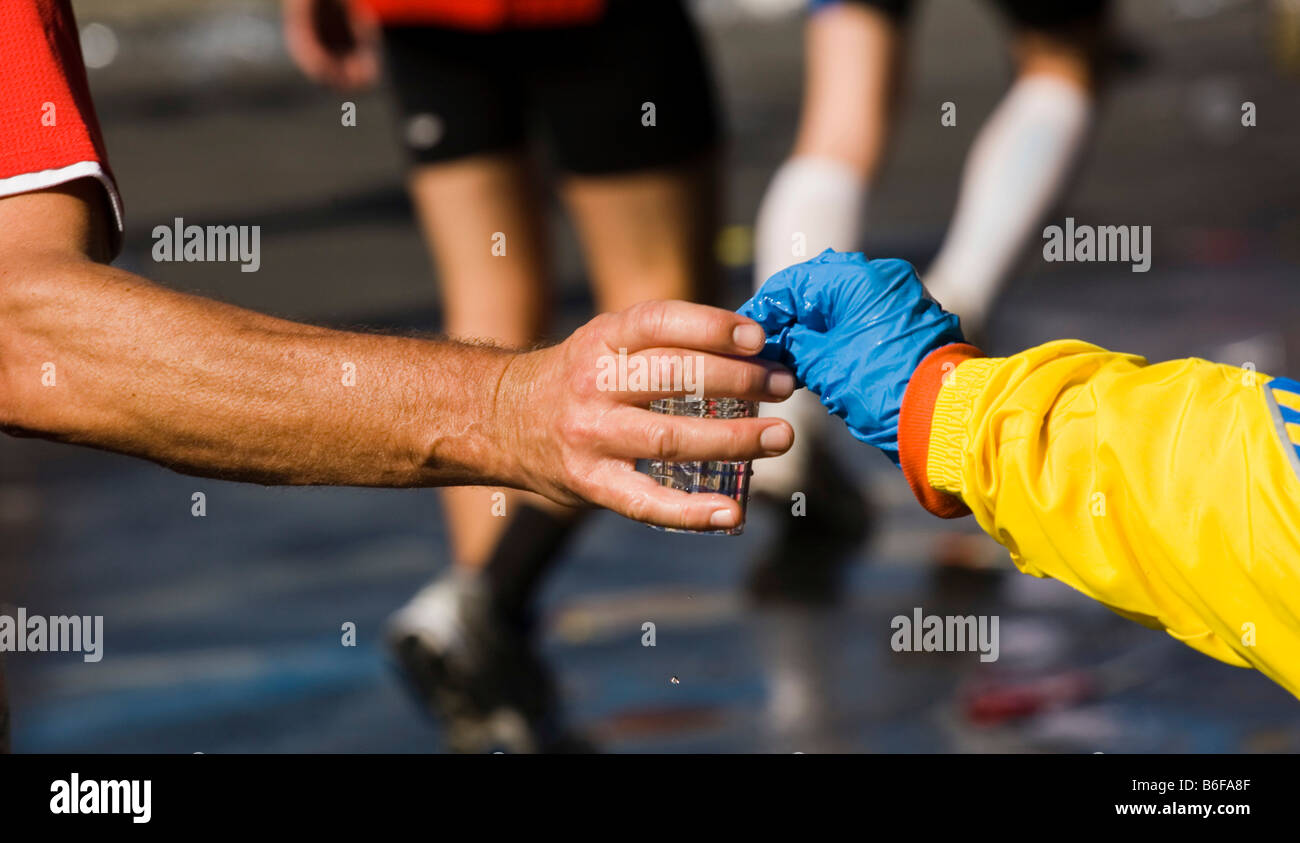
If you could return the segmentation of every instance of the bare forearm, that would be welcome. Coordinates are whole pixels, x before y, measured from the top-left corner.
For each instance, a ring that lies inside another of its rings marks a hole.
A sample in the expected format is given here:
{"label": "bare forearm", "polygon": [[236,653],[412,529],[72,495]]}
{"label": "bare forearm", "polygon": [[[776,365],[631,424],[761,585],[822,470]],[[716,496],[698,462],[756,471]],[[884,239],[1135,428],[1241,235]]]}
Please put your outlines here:
{"label": "bare forearm", "polygon": [[[517,486],[568,504],[597,504],[649,523],[696,529],[736,526],[743,518],[736,500],[668,489],[636,470],[636,459],[743,461],[782,453],[790,446],[793,431],[779,419],[704,420],[649,412],[649,400],[689,393],[764,401],[784,400],[796,386],[791,373],[749,357],[763,346],[763,329],[733,312],[678,302],[650,302],[595,318],[557,345],[524,354],[450,343],[332,331],[285,321],[169,290],[88,259],[108,257],[109,239],[101,186],[89,178],[0,199],[0,429],[143,456],[185,472],[268,483],[409,486],[465,484]],[[596,374],[629,352],[644,369],[691,360],[694,383],[639,390],[608,390]]]}
{"label": "bare forearm", "polygon": [[0,411],[10,430],[147,457],[183,472],[270,483],[410,486],[509,480],[494,419],[496,392],[510,355],[496,350],[405,338],[334,331],[281,320],[205,299],[177,293],[120,270],[63,255],[0,264]]}

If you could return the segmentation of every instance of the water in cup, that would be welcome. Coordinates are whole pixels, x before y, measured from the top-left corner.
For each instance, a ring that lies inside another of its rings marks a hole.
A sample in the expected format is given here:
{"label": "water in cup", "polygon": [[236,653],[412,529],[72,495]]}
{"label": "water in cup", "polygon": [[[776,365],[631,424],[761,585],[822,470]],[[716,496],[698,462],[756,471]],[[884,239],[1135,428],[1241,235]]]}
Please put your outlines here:
{"label": "water in cup", "polygon": [[[726,495],[739,502],[742,512],[742,521],[736,528],[715,530],[690,530],[655,527],[664,531],[716,535],[740,535],[743,531],[743,515],[747,507],[751,461],[703,461],[673,462],[653,460],[649,464],[649,474],[662,485],[691,493],[710,493]],[[751,418],[757,415],[757,403],[740,399],[683,397],[655,400],[649,405],[653,411],[671,415],[723,419]]]}

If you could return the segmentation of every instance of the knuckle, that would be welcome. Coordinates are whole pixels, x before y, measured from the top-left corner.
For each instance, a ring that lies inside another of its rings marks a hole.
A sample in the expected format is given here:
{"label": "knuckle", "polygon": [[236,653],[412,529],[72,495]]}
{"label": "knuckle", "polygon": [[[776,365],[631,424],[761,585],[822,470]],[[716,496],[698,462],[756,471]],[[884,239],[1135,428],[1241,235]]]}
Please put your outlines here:
{"label": "knuckle", "polygon": [[757,442],[757,433],[750,430],[747,426],[731,425],[724,435],[717,440],[715,450],[718,459],[735,459],[746,458],[755,449],[751,446]]}
{"label": "knuckle", "polygon": [[663,460],[674,460],[680,452],[680,437],[677,430],[671,423],[657,422],[650,427],[647,438],[651,457]]}
{"label": "knuckle", "polygon": [[581,414],[572,413],[566,415],[560,420],[557,431],[559,438],[571,448],[581,450],[585,449],[590,445],[592,438],[592,428]]}
{"label": "knuckle", "polygon": [[760,455],[764,452],[760,439],[764,428],[758,420],[740,420],[740,423],[730,438],[728,445],[734,458],[742,458],[746,459]]}
{"label": "knuckle", "polygon": [[599,345],[614,332],[615,334],[613,317],[609,314],[602,313],[594,317],[572,333],[570,341],[585,346],[592,344]]}
{"label": "knuckle", "polygon": [[587,399],[601,391],[597,387],[597,379],[600,368],[599,360],[595,365],[581,365],[572,367],[564,379],[565,387],[571,396]]}
{"label": "knuckle", "polygon": [[600,496],[598,488],[593,488],[584,472],[580,472],[567,462],[564,467],[564,488],[572,503],[583,504],[596,501]]}
{"label": "knuckle", "polygon": [[647,520],[652,511],[653,507],[648,497],[643,493],[637,493],[628,499],[625,506],[625,514],[634,520],[641,521]]}
{"label": "knuckle", "polygon": [[748,366],[738,361],[723,359],[717,361],[715,365],[709,367],[707,379],[701,375],[701,380],[717,394],[729,396],[740,396],[748,393],[752,379]]}
{"label": "knuckle", "polygon": [[637,303],[633,308],[633,317],[637,332],[648,341],[661,335],[667,316],[667,306],[665,302],[659,301]]}
{"label": "knuckle", "polygon": [[736,323],[735,314],[730,311],[709,308],[703,312],[704,320],[702,325],[708,337],[719,342],[730,342]]}
{"label": "knuckle", "polygon": [[670,388],[676,383],[680,383],[682,379],[680,368],[680,361],[674,356],[667,354],[661,354],[650,357],[650,363],[652,371],[652,383],[660,385],[666,388]]}

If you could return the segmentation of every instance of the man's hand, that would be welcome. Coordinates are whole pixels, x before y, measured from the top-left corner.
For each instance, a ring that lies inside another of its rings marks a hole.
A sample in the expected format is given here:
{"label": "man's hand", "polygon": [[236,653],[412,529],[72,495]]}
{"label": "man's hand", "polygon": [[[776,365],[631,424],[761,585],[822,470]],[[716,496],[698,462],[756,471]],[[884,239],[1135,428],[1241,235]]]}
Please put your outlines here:
{"label": "man's hand", "polygon": [[284,28],[287,49],[297,66],[311,79],[338,89],[356,89],[373,83],[379,76],[380,32],[378,24],[371,15],[358,5],[347,0],[284,0]]}
{"label": "man's hand", "polygon": [[909,262],[893,259],[868,261],[861,253],[838,253],[828,249],[809,261],[792,266],[772,276],[739,311],[762,325],[769,336],[763,355],[793,368],[801,383],[817,393],[830,412],[844,419],[855,437],[878,448],[898,464],[898,421],[901,402],[914,369],[930,352],[942,346],[963,341],[958,319],[929,297]]}
{"label": "man's hand", "polygon": [[[518,356],[508,366],[498,392],[496,415],[514,456],[516,483],[564,504],[592,503],[647,523],[690,529],[717,529],[737,526],[742,518],[738,503],[722,495],[689,494],[665,488],[634,468],[636,459],[695,460],[745,460],[781,454],[791,446],[794,434],[787,422],[773,418],[721,420],[674,417],[647,410],[650,400],[691,393],[689,386],[673,390],[670,375],[689,365],[699,395],[769,401],[785,400],[795,389],[795,377],[782,367],[753,357],[763,346],[763,330],[748,319],[726,310],[681,302],[646,302],[617,314],[600,315],[557,346]],[[630,372],[644,365],[663,373],[660,391],[617,389],[600,376],[623,352]]]}

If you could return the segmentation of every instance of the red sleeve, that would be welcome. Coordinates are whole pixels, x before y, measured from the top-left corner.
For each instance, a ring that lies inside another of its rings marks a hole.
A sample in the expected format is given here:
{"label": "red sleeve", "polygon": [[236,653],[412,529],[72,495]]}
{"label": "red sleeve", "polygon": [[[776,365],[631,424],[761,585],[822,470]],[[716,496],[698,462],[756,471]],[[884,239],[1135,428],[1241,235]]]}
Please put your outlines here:
{"label": "red sleeve", "polygon": [[122,225],[121,202],[107,160],[84,69],[76,22],[67,0],[5,0],[0,5],[0,121],[0,196],[29,192],[85,177],[94,177],[105,186],[116,220],[116,246],[120,244]]}

